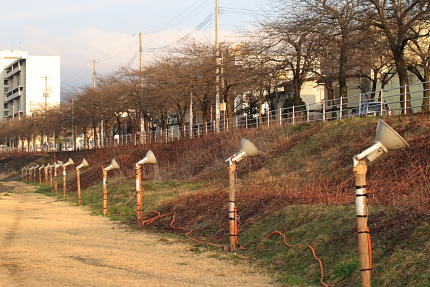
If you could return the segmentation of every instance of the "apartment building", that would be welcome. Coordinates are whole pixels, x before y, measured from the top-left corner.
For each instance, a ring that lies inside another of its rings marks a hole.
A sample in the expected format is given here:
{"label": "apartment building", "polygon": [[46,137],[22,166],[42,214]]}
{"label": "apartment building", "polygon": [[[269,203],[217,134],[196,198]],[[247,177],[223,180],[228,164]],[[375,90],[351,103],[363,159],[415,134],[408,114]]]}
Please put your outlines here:
{"label": "apartment building", "polygon": [[20,117],[24,115],[29,115],[38,110],[42,110],[60,103],[60,56],[29,56],[27,51],[5,50],[0,52],[0,87],[2,102],[0,106],[0,120],[4,119]]}

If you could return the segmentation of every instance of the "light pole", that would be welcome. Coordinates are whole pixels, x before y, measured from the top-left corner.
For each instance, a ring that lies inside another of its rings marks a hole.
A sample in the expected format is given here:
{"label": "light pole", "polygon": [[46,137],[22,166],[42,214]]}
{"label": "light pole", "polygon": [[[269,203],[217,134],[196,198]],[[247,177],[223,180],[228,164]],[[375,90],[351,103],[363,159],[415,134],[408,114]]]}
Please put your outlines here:
{"label": "light pole", "polygon": [[54,164],[51,164],[50,167],[49,171],[50,177],[50,185],[52,188],[53,184],[53,171],[56,163],[54,161]]}
{"label": "light pole", "polygon": [[31,181],[31,178],[32,166],[29,166],[26,170],[26,181],[29,182]]}
{"label": "light pole", "polygon": [[81,164],[79,164],[76,168],[77,185],[78,197],[78,204],[81,205],[82,205],[81,187],[80,180],[80,170],[82,167],[86,167],[90,165],[88,163],[84,158]]}
{"label": "light pole", "polygon": [[45,180],[45,184],[48,185],[49,181],[49,173],[50,165],[49,163],[45,166],[44,170]]}
{"label": "light pole", "polygon": [[39,179],[39,184],[42,184],[42,170],[46,167],[42,164],[39,169],[38,171]]}
{"label": "light pole", "polygon": [[238,238],[237,229],[237,220],[236,216],[237,210],[235,205],[236,183],[236,177],[237,163],[249,156],[256,156],[259,152],[256,146],[252,142],[245,138],[241,139],[241,148],[239,152],[234,154],[225,161],[229,163],[229,203],[228,207],[229,229],[229,251],[235,251],[237,246],[236,242]]}
{"label": "light pole", "polygon": [[55,193],[59,194],[58,193],[59,191],[58,188],[58,169],[62,167],[63,165],[62,161],[56,161],[58,162],[54,164],[54,179]]}
{"label": "light pole", "polygon": [[40,166],[39,165],[35,165],[37,166],[34,166],[33,173],[33,181],[36,182],[37,182],[38,178],[37,180],[38,175],[38,171]]}
{"label": "light pole", "polygon": [[369,242],[370,232],[368,226],[368,214],[366,186],[367,162],[372,162],[385,153],[396,150],[402,149],[408,147],[409,145],[400,135],[387,124],[383,120],[379,120],[377,126],[375,143],[364,151],[353,157],[353,161],[355,177],[356,211],[357,222],[358,242],[360,267],[362,283],[362,287],[371,287],[371,273],[372,269],[371,262],[371,252]]}
{"label": "light pole", "polygon": [[68,161],[68,162],[62,165],[63,169],[63,195],[64,199],[67,198],[67,167],[74,164],[73,160],[70,157]]}
{"label": "light pole", "polygon": [[148,150],[145,157],[143,159],[136,163],[135,170],[136,168],[136,184],[137,206],[137,218],[138,224],[140,224],[142,220],[143,214],[142,215],[143,203],[143,196],[142,175],[142,168],[143,164],[155,164],[157,163],[156,158],[154,154],[151,150]]}
{"label": "light pole", "polygon": [[21,170],[22,172],[22,180],[23,182],[25,178],[26,180],[27,171],[28,167],[26,166]]}
{"label": "light pole", "polygon": [[107,182],[108,172],[111,170],[120,168],[119,164],[117,163],[115,159],[112,159],[111,164],[105,168],[101,168],[103,169],[103,200],[104,198],[103,205],[103,214],[104,216],[108,215],[108,186]]}

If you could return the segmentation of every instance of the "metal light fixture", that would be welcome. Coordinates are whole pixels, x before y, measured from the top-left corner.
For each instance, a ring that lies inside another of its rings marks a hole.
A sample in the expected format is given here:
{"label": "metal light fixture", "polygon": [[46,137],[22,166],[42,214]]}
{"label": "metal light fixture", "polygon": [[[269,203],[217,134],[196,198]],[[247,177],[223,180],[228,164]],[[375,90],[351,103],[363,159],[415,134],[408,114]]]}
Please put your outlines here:
{"label": "metal light fixture", "polygon": [[238,235],[236,231],[238,222],[236,217],[237,211],[235,204],[236,182],[236,177],[237,163],[247,157],[255,156],[259,153],[258,149],[252,142],[245,138],[241,139],[241,147],[239,152],[234,154],[225,161],[229,163],[229,203],[228,207],[229,217],[229,247],[230,251],[234,251],[237,247],[237,243]]}
{"label": "metal light fixture", "polygon": [[79,164],[76,168],[77,185],[78,197],[78,204],[82,205],[81,185],[80,182],[80,170],[82,167],[86,167],[90,165],[88,163],[84,158],[81,164]]}
{"label": "metal light fixture", "polygon": [[119,169],[120,167],[118,163],[117,163],[115,159],[112,159],[111,164],[108,166],[104,168],[102,168],[103,172],[103,196],[104,202],[103,211],[103,215],[108,215],[108,187],[107,180],[108,172],[114,169]]}
{"label": "metal light fixture", "polygon": [[407,148],[409,145],[398,133],[382,120],[379,120],[377,126],[375,143],[371,146],[353,157],[353,161],[355,177],[356,210],[358,239],[359,255],[362,284],[363,287],[371,287],[371,275],[372,267],[371,268],[369,240],[370,232],[368,226],[368,214],[366,186],[367,162],[371,162],[375,160],[385,153],[396,150]]}
{"label": "metal light fixture", "polygon": [[49,179],[49,174],[50,164],[49,163],[45,166],[44,170],[45,182],[46,185],[48,185]]}
{"label": "metal light fixture", "polygon": [[37,180],[37,172],[39,168],[39,165],[35,165],[33,168],[33,172],[32,176],[33,182],[36,182]]}
{"label": "metal light fixture", "polygon": [[50,165],[49,173],[50,175],[50,185],[52,188],[53,184],[53,173],[55,166],[56,163],[54,161],[54,163]]}
{"label": "metal light fixture", "polygon": [[63,171],[63,197],[66,198],[67,198],[67,167],[70,165],[74,165],[74,161],[70,158],[69,158],[68,162],[67,162],[62,165]]}
{"label": "metal light fixture", "polygon": [[30,182],[31,180],[33,170],[33,166],[29,166],[29,168],[27,170],[27,181]]}
{"label": "metal light fixture", "polygon": [[62,161],[57,161],[54,165],[54,179],[55,193],[58,193],[59,192],[58,187],[58,169],[62,167],[63,165]]}
{"label": "metal light fixture", "polygon": [[21,171],[22,172],[21,176],[22,174],[22,181],[24,181],[24,178],[26,180],[28,166],[24,166],[26,167],[23,167]]}
{"label": "metal light fixture", "polygon": [[42,169],[43,171],[45,167],[43,164],[39,167],[38,171],[39,179],[39,184],[42,184]]}
{"label": "metal light fixture", "polygon": [[156,158],[154,154],[151,150],[148,150],[145,157],[143,159],[136,163],[135,170],[136,168],[136,184],[137,206],[137,218],[138,224],[140,224],[143,216],[142,212],[143,206],[143,196],[142,175],[142,165],[145,164],[156,164],[157,162]]}

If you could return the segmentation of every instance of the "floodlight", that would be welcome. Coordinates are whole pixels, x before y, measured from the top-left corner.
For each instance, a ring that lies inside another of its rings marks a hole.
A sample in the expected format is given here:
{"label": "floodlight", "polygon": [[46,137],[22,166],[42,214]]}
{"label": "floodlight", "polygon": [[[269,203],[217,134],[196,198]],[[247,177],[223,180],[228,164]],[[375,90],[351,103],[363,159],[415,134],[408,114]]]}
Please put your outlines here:
{"label": "floodlight", "polygon": [[81,161],[83,162],[76,167],[78,169],[79,169],[83,167],[86,167],[90,165],[88,163],[85,159],[85,158]]}
{"label": "floodlight", "polygon": [[103,169],[105,170],[103,171],[109,171],[113,169],[119,169],[120,167],[116,160],[114,159],[112,159],[111,164]]}
{"label": "floodlight", "polygon": [[249,156],[251,157],[254,156],[258,155],[259,152],[257,147],[249,140],[245,138],[242,138],[241,143],[241,148],[239,152],[233,155],[225,161],[230,163],[230,164],[234,162],[236,163],[240,161]]}
{"label": "floodlight", "polygon": [[404,148],[409,147],[409,144],[392,128],[386,123],[382,120],[379,120],[377,125],[376,136],[376,140],[374,144],[353,158],[354,166],[357,166],[359,160],[364,159],[369,162],[371,162],[375,160],[383,154],[390,151],[398,150]]}
{"label": "floodlight", "polygon": [[154,154],[151,150],[147,150],[149,151],[147,152],[145,157],[136,164],[141,165],[146,163],[151,164],[155,164],[157,163],[156,158]]}
{"label": "floodlight", "polygon": [[64,168],[70,165],[74,165],[74,162],[70,157],[69,160],[65,163],[63,165]]}

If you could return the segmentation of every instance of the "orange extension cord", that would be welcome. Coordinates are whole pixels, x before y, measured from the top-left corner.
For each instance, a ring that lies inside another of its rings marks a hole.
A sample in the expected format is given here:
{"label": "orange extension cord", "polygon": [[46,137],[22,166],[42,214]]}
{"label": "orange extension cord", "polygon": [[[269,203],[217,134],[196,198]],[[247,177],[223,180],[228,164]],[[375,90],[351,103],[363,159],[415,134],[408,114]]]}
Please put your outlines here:
{"label": "orange extension cord", "polygon": [[152,212],[157,214],[156,216],[147,220],[142,221],[140,224],[143,226],[145,226],[154,222],[160,219],[168,217],[172,217],[171,221],[170,221],[169,225],[172,229],[176,229],[180,230],[185,231],[185,236],[189,239],[197,243],[210,245],[216,247],[220,248],[224,248],[224,246],[220,244],[213,243],[205,241],[199,240],[195,238],[190,235],[193,231],[194,230],[182,227],[175,226],[174,224],[176,220],[177,214],[176,212],[165,214],[160,214],[160,213],[156,211],[152,211]]}
{"label": "orange extension cord", "polygon": [[[190,235],[194,231],[191,229],[175,226],[174,224],[176,220],[177,214],[176,212],[164,214],[162,214],[156,211],[150,211],[153,213],[157,214],[156,216],[146,220],[143,220],[139,225],[145,226],[163,218],[172,217],[169,226],[173,229],[177,229],[185,231],[185,236],[189,239],[193,241],[201,244],[205,244],[213,246],[220,248],[224,248],[224,245],[209,242],[196,239]],[[329,287],[329,285],[324,282],[324,271],[323,264],[322,260],[318,257],[314,248],[310,245],[304,246],[306,245],[298,244],[295,245],[288,243],[286,236],[283,232],[279,231],[273,231],[265,236],[263,239],[267,240],[274,235],[278,235],[282,237],[284,245],[288,247],[306,247],[311,250],[313,257],[318,261],[321,275],[320,279],[320,283],[325,287]],[[236,207],[235,209],[235,229],[234,231],[236,236],[235,240],[237,245],[239,246],[238,233],[238,212]],[[371,241],[369,235],[369,247],[371,250]],[[238,247],[241,249],[246,249],[246,247]]]}
{"label": "orange extension cord", "polygon": [[328,284],[324,282],[324,270],[322,261],[316,254],[316,252],[314,248],[310,245],[304,246],[306,245],[299,244],[295,244],[295,245],[288,243],[286,236],[283,232],[279,231],[273,231],[264,237],[265,240],[269,239],[271,237],[276,234],[282,237],[284,245],[288,247],[306,247],[310,249],[312,253],[314,258],[318,261],[320,269],[321,276],[320,279],[320,283],[325,287],[329,287],[329,285]]}

